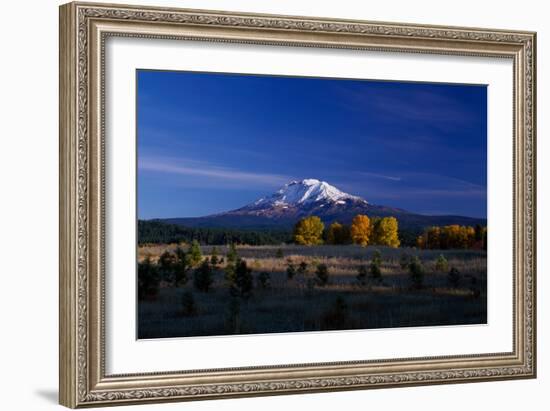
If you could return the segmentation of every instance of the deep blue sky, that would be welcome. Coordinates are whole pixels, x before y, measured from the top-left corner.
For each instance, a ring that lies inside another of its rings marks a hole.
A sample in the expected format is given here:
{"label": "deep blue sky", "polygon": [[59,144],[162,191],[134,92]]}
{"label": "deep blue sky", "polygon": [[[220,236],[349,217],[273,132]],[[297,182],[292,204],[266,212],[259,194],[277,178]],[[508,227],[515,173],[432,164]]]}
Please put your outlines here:
{"label": "deep blue sky", "polygon": [[138,207],[139,219],[206,215],[240,207],[274,191],[293,179],[316,178],[325,181],[348,193],[361,196],[371,203],[398,207],[424,214],[454,214],[486,218],[487,150],[487,94],[485,86],[265,76],[137,70]]}

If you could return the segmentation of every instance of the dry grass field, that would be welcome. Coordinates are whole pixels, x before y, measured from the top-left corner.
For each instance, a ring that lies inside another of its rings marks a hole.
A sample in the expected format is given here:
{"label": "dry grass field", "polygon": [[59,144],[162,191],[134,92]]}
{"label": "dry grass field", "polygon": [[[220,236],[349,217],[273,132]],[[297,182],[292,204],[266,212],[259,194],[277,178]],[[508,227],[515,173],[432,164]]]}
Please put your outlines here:
{"label": "dry grass field", "polygon": [[[215,335],[312,331],[471,324],[483,324],[487,321],[486,270],[486,252],[478,250],[424,250],[400,248],[345,246],[307,246],[286,245],[282,246],[240,246],[237,250],[239,257],[245,260],[254,277],[254,287],[249,299],[233,297],[224,275],[225,259],[213,272],[213,285],[207,293],[194,289],[192,279],[182,286],[162,282],[158,295],[138,302],[138,338],[181,337]],[[420,257],[424,273],[422,288],[412,286],[408,267],[400,264],[404,255]],[[381,278],[359,281],[357,277],[361,265],[369,267],[376,249],[381,253]],[[138,258],[141,262],[148,255],[154,262],[166,250],[174,251],[176,245],[151,245],[138,248]],[[446,258],[449,268],[454,267],[460,272],[458,284],[449,282],[448,271],[437,270],[436,261],[441,254]],[[316,268],[323,263],[328,269],[329,277],[326,286],[316,282]],[[305,262],[306,268],[289,280],[286,271],[289,263],[296,267]],[[202,246],[203,257],[210,257],[212,246]],[[268,279],[268,285],[263,288],[259,279],[260,273]],[[227,253],[226,247],[217,246],[221,258]],[[187,309],[191,297],[193,310]]]}

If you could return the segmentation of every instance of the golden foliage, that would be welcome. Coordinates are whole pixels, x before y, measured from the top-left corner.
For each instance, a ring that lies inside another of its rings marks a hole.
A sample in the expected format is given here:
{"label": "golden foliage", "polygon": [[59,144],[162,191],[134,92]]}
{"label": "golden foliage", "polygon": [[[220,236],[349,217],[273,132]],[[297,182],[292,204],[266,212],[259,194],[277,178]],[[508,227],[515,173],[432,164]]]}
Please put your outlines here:
{"label": "golden foliage", "polygon": [[474,248],[479,241],[476,241],[476,232],[475,228],[470,226],[448,225],[449,226],[427,228],[421,236],[417,240],[417,244],[419,248],[434,249],[449,249],[453,248],[458,249],[463,249]]}
{"label": "golden foliage", "polygon": [[370,220],[368,216],[364,215],[356,215],[352,221],[351,230],[351,238],[354,244],[358,244],[362,246],[368,246],[369,240],[371,229]]}
{"label": "golden foliage", "polygon": [[316,216],[312,216],[303,218],[295,225],[293,239],[296,244],[305,245],[315,245],[322,244],[322,234],[324,229],[324,225],[320,218]]}
{"label": "golden foliage", "polygon": [[398,237],[398,220],[394,217],[385,217],[380,219],[376,219],[372,225],[372,229],[371,244],[374,244],[396,248],[400,246],[400,241]]}

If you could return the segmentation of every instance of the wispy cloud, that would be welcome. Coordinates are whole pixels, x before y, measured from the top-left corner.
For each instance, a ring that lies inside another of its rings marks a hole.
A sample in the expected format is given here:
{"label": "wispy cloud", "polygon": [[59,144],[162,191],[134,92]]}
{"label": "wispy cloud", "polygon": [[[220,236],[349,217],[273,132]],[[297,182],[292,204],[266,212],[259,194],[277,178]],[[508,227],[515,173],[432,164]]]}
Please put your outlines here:
{"label": "wispy cloud", "polygon": [[377,178],[380,179],[394,181],[401,181],[402,179],[401,177],[397,176],[391,176],[377,173],[367,172],[361,172],[360,175],[367,177]]}
{"label": "wispy cloud", "polygon": [[263,186],[280,186],[291,180],[293,177],[278,174],[262,173],[239,170],[232,168],[218,166],[204,162],[200,162],[188,159],[159,157],[146,158],[139,159],[138,166],[139,170],[199,177],[245,184],[259,184]]}

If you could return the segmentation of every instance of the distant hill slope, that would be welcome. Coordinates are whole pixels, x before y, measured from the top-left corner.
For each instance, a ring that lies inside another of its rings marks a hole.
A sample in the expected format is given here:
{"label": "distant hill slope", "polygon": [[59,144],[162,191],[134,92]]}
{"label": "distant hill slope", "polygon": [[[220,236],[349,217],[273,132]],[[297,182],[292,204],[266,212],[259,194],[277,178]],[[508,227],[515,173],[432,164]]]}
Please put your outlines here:
{"label": "distant hill slope", "polygon": [[289,229],[302,217],[313,215],[320,217],[326,225],[336,221],[346,224],[350,223],[355,215],[360,214],[379,217],[392,216],[398,218],[400,229],[419,231],[425,227],[455,224],[473,226],[477,224],[486,225],[486,219],[449,215],[443,215],[431,216],[412,213],[402,209],[371,204],[362,198],[344,192],[325,182],[314,179],[299,180],[287,184],[275,193],[238,209],[208,216],[191,218],[172,218],[157,220],[177,225],[195,228],[224,228],[253,230],[258,229]]}

